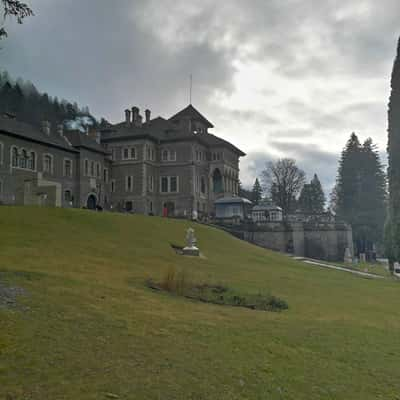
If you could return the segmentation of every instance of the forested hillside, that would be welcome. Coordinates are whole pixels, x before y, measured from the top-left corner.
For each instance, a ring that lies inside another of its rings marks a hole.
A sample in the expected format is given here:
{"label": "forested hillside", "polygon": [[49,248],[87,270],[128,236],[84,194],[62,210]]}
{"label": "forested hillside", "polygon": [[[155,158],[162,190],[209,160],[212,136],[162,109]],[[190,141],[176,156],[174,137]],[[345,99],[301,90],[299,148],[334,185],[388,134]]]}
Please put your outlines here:
{"label": "forested hillside", "polygon": [[[0,114],[7,112],[16,115],[19,120],[38,126],[45,120],[49,121],[53,127],[62,122],[66,129],[75,129],[84,130],[89,126],[96,126],[100,124],[90,112],[88,107],[81,107],[75,102],[71,102],[64,99],[60,100],[55,96],[40,92],[31,81],[25,81],[21,78],[14,80],[7,71],[0,71]],[[103,118],[100,123],[105,124],[106,122]]]}

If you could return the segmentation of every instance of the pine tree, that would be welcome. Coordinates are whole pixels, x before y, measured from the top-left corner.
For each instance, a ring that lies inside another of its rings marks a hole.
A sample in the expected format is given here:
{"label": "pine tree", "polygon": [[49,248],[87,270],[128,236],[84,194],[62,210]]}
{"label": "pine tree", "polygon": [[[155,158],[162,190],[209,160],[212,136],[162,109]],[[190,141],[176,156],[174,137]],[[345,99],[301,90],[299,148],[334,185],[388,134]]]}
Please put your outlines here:
{"label": "pine tree", "polygon": [[357,253],[365,253],[372,250],[374,244],[381,242],[382,238],[385,209],[385,202],[386,190],[385,192],[386,179],[383,167],[380,161],[379,154],[371,139],[367,139],[362,146],[354,132],[347,143],[340,160],[337,181],[335,188],[336,196],[336,211],[338,216],[352,226],[353,232],[353,237]]}
{"label": "pine tree", "polygon": [[354,224],[354,218],[359,206],[359,189],[361,177],[359,169],[361,160],[361,145],[356,134],[353,131],[343,151],[339,162],[339,166],[336,186],[337,198],[336,211],[339,217],[340,217],[352,225]]}
{"label": "pine tree", "polygon": [[304,185],[299,197],[298,204],[301,211],[305,213],[314,214],[323,213],[326,200],[322,187],[322,186],[316,173],[314,176],[310,183]]}
{"label": "pine tree", "polygon": [[397,54],[394,62],[391,79],[391,93],[389,101],[388,114],[388,161],[389,165],[388,170],[389,196],[389,210],[385,230],[385,242],[386,252],[389,258],[389,265],[393,268],[394,261],[400,261],[400,40],[399,38],[397,49]]}
{"label": "pine tree", "polygon": [[259,181],[257,177],[256,179],[253,186],[251,196],[251,201],[254,203],[252,204],[258,205],[262,198],[262,193],[263,191]]}

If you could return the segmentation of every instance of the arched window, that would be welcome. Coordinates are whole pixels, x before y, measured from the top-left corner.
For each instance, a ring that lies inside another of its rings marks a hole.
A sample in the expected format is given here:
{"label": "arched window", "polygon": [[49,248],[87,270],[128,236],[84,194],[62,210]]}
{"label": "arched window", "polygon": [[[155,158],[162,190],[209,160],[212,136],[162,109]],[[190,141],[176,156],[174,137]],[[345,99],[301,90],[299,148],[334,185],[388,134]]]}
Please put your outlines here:
{"label": "arched window", "polygon": [[18,149],[16,147],[12,147],[11,156],[12,167],[18,167]]}
{"label": "arched window", "polygon": [[27,168],[27,164],[28,156],[27,152],[24,148],[21,153],[21,157],[19,159],[19,167],[22,168]]}
{"label": "arched window", "polygon": [[213,177],[213,189],[214,193],[222,193],[223,191],[223,179],[220,171],[218,168],[214,170]]}
{"label": "arched window", "polygon": [[50,173],[52,173],[53,167],[53,160],[51,155],[47,154],[46,153],[43,157],[43,172]]}
{"label": "arched window", "polygon": [[168,161],[169,157],[169,151],[167,150],[163,150],[162,153],[162,161]]}
{"label": "arched window", "polygon": [[33,151],[32,150],[29,154],[28,163],[27,167],[32,170],[35,170],[36,164],[36,153]]}

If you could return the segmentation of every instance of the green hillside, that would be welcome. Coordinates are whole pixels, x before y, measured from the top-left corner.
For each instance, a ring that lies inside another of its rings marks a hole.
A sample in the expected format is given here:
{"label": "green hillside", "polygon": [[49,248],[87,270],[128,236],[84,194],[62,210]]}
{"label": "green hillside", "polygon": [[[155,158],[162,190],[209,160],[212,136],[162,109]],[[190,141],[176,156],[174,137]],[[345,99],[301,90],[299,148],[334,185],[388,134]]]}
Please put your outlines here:
{"label": "green hillside", "polygon": [[[24,288],[28,294],[19,298],[18,307],[0,307],[0,399],[207,399],[308,399],[400,399],[400,309],[398,305],[400,286],[395,280],[373,280],[303,264],[276,253],[253,246],[216,229],[200,226],[194,226],[204,258],[190,258],[176,255],[169,243],[182,243],[188,222],[150,217],[98,213],[76,210],[0,207],[0,284]],[[170,267],[185,270],[193,279],[223,283],[243,292],[267,291],[287,301],[290,309],[280,312],[267,312],[201,303],[148,289],[145,285],[146,278],[161,279]]]}

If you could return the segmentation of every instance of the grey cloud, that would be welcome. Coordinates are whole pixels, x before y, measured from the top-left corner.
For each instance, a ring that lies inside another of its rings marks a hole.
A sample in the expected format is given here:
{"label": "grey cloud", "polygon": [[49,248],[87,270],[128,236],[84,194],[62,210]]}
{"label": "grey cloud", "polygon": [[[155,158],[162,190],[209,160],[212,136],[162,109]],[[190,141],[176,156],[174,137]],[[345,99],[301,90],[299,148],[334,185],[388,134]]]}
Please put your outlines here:
{"label": "grey cloud", "polygon": [[275,141],[271,143],[271,148],[263,152],[252,152],[248,154],[241,164],[243,172],[243,184],[247,186],[251,185],[256,177],[261,177],[262,172],[269,161],[273,161],[277,159],[277,150],[283,153],[285,158],[292,158],[296,160],[299,167],[305,171],[309,180],[316,172],[318,174],[326,194],[329,194],[334,185],[338,166],[338,162],[340,155],[324,151],[313,145],[308,145],[300,143],[287,143]]}
{"label": "grey cloud", "polygon": [[[275,157],[279,153],[292,154],[307,171],[321,173],[326,186],[332,185],[336,172],[335,156],[317,148],[311,143],[340,140],[335,136],[348,135],[353,130],[369,136],[384,138],[386,134],[386,107],[388,92],[378,91],[370,82],[371,78],[389,79],[399,27],[400,3],[396,0],[386,0],[384,4],[370,0],[339,2],[335,0],[268,0],[231,0],[226,2],[169,0],[121,0],[114,2],[103,0],[74,2],[67,0],[38,0],[32,3],[36,16],[26,20],[22,26],[10,25],[8,38],[0,49],[1,67],[8,69],[12,75],[32,80],[41,90],[90,106],[91,111],[114,121],[122,119],[123,108],[134,104],[152,109],[154,115],[170,115],[188,103],[189,74],[194,74],[193,102],[210,120],[219,122],[216,132],[229,140],[230,133],[223,124],[229,120],[238,132],[251,120],[255,132],[245,140],[250,146],[242,149],[250,154],[243,160],[244,174],[249,177],[260,169],[259,160]],[[216,90],[228,97],[235,88],[236,61],[261,64],[272,78],[269,83],[254,90],[265,99],[265,112],[253,111],[250,103],[248,109],[236,110],[215,104],[214,95]],[[287,83],[318,82],[314,87],[304,87],[304,93],[283,92],[273,78],[279,78]],[[372,99],[382,96],[382,103],[356,98],[359,84],[371,88]],[[269,150],[262,153],[248,152],[253,142]],[[276,138],[296,141],[290,145],[268,141]],[[322,99],[333,106],[323,108]],[[339,85],[328,85],[336,80]],[[365,6],[366,12],[359,12]]]}

